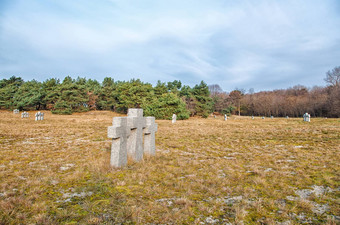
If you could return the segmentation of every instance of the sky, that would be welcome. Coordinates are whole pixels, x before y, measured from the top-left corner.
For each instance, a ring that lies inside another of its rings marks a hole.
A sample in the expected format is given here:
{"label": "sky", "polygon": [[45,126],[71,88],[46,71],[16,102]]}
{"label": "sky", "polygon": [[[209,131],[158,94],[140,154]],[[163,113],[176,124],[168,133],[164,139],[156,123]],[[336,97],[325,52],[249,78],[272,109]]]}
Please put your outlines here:
{"label": "sky", "polygon": [[202,80],[208,84],[218,84],[225,91],[229,92],[236,88],[247,90],[251,88],[257,91],[289,88],[299,84],[309,87],[327,85],[323,80],[326,72],[340,65],[340,0],[186,0],[71,0],[0,0],[0,79],[8,78],[14,75],[22,77],[25,81],[34,79],[42,82],[49,78],[84,77],[101,81],[106,77],[111,77],[118,81],[138,79],[155,85],[159,79],[163,82],[179,80],[185,85],[194,86]]}

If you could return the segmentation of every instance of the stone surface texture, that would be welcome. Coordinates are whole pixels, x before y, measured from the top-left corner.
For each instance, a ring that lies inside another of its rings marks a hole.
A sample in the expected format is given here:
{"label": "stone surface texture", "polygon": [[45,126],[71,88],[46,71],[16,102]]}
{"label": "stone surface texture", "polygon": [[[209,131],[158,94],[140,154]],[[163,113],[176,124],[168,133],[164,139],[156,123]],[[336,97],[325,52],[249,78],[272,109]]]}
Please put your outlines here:
{"label": "stone surface texture", "polygon": [[130,129],[127,124],[127,118],[125,117],[114,117],[113,120],[113,126],[108,127],[108,137],[112,139],[111,152],[110,165],[114,167],[121,167],[126,165],[127,163],[127,141],[128,137],[130,134]]}
{"label": "stone surface texture", "polygon": [[158,126],[155,122],[155,117],[146,117],[146,127],[144,130],[144,152],[149,155],[155,155],[155,132],[157,131],[158,127]]}
{"label": "stone surface texture", "polygon": [[143,158],[143,129],[145,128],[146,124],[145,118],[143,116],[143,109],[137,109],[131,108],[133,109],[128,109],[128,117],[127,115],[128,122],[128,126],[129,126],[131,130],[131,134],[128,138],[128,156],[132,158],[135,161],[141,161]]}

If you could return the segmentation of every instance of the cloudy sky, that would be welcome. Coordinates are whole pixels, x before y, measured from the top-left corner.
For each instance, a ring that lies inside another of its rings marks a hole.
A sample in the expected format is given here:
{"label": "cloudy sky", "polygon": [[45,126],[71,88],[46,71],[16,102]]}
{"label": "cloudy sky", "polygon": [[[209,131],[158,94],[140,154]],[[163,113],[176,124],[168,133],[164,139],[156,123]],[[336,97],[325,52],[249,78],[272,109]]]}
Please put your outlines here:
{"label": "cloudy sky", "polygon": [[226,92],[238,88],[249,89],[254,87],[255,91],[287,88],[299,84],[309,87],[316,85],[324,86],[325,73],[340,64],[340,1],[336,0],[209,0],[72,0],[0,0],[0,79],[7,78],[13,75],[22,77],[25,81],[35,79],[41,81],[54,77],[62,79],[68,75],[75,78],[79,76],[103,81],[103,77],[110,76],[117,80],[128,80],[135,78],[154,84],[159,80],[164,81],[181,80],[184,84],[192,86],[203,80],[208,84],[219,84]]}

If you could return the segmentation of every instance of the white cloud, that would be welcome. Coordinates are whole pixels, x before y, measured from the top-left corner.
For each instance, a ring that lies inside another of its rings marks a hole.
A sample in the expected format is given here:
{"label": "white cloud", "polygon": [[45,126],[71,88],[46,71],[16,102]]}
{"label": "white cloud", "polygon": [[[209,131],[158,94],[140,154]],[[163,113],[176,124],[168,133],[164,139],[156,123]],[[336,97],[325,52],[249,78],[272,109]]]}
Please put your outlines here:
{"label": "white cloud", "polygon": [[[327,70],[335,66],[340,55],[336,47],[339,46],[340,34],[339,12],[334,9],[334,1],[305,1],[301,0],[279,1],[223,1],[219,0],[209,1],[156,1],[116,0],[97,2],[86,0],[40,2],[25,0],[14,2],[0,17],[0,73],[7,76],[19,74],[26,79],[33,79],[36,74],[56,74],[61,77],[74,74],[102,80],[104,76],[115,75],[115,79],[129,79],[135,76],[149,82],[155,82],[159,79],[166,81],[173,79],[185,80],[190,86],[204,80],[210,83],[220,83],[226,91],[236,87],[248,89],[252,85],[264,89],[277,88],[292,82],[289,78],[294,77],[294,82],[311,85],[315,82],[319,84]],[[273,75],[279,82],[271,83]],[[314,77],[306,82],[305,76]]]}

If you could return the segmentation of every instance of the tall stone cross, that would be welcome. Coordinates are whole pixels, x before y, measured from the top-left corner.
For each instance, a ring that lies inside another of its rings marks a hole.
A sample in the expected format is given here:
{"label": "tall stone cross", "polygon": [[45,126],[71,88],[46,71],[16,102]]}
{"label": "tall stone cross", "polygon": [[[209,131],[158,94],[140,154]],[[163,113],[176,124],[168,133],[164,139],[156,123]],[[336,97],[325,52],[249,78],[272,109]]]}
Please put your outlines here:
{"label": "tall stone cross", "polygon": [[108,127],[108,138],[112,138],[111,155],[110,162],[111,166],[117,167],[121,167],[126,165],[127,163],[127,140],[130,134],[130,127],[128,127],[127,118],[125,117],[114,117],[113,120],[113,126]]}
{"label": "tall stone cross", "polygon": [[156,154],[155,149],[155,133],[157,130],[158,126],[155,122],[155,117],[146,117],[146,127],[143,132],[144,132],[144,152],[149,155],[154,155]]}
{"label": "tall stone cross", "polygon": [[131,134],[128,138],[128,155],[135,161],[141,161],[143,158],[143,129],[144,129],[146,125],[146,121],[144,117],[143,116],[143,109],[139,109],[133,108],[132,109],[128,109],[127,119],[128,125],[129,126],[131,130]]}

